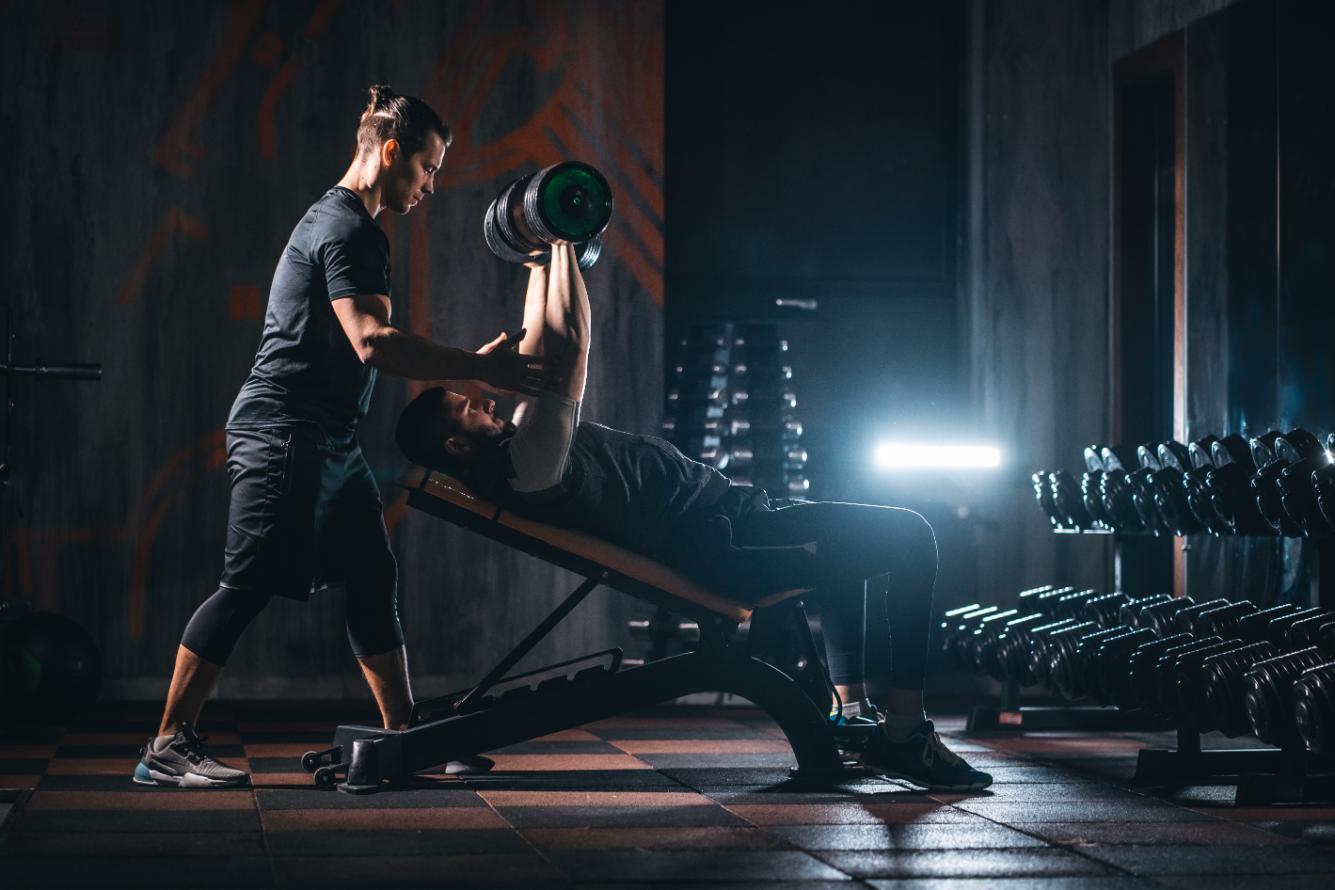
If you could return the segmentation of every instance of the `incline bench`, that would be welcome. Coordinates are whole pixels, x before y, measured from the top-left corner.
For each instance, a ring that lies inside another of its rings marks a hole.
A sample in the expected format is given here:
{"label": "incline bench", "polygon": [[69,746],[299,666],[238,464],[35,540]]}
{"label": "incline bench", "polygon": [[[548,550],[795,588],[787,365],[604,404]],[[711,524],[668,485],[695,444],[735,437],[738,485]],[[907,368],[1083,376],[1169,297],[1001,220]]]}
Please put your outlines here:
{"label": "incline bench", "polygon": [[[414,466],[402,478],[411,506],[511,546],[582,576],[585,580],[474,687],[414,704],[406,731],[351,725],[338,726],[331,749],[302,756],[302,768],[314,773],[315,784],[354,794],[378,791],[384,780],[395,780],[448,762],[698,692],[729,692],[748,699],[772,717],[784,733],[798,762],[797,776],[846,772],[822,709],[799,682],[759,657],[796,615],[810,651],[802,661],[806,671],[824,674],[802,612],[801,590],[786,591],[751,604],[725,598],[689,580],[659,562],[587,534],[527,520],[478,496],[459,480],[435,470]],[[622,667],[621,649],[610,649],[513,676],[507,673],[600,583],[698,621],[700,640],[695,650],[632,667]],[[738,625],[751,618],[751,631],[744,642],[737,639]]]}

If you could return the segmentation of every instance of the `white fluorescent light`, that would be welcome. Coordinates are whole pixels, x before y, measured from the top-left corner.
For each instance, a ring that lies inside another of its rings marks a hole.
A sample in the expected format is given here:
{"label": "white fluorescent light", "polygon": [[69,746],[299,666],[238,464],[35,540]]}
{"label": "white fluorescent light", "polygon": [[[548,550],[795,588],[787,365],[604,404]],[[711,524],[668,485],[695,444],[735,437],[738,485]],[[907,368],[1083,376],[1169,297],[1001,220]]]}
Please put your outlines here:
{"label": "white fluorescent light", "polygon": [[945,468],[994,468],[1000,465],[1001,457],[999,449],[989,446],[980,446],[900,442],[884,442],[876,448],[876,462],[880,467],[892,469]]}

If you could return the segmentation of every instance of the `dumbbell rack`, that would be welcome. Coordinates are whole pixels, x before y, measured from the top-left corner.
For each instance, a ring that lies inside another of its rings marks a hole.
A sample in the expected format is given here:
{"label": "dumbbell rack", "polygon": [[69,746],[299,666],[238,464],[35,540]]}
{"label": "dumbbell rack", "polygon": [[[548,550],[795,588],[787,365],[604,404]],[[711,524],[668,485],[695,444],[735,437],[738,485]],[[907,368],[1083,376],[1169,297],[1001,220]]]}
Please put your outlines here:
{"label": "dumbbell rack", "polygon": [[1135,773],[1128,784],[1133,787],[1182,787],[1196,785],[1237,785],[1235,804],[1239,806],[1259,806],[1286,803],[1335,802],[1335,755],[1315,754],[1304,749],[1268,748],[1202,749],[1200,731],[1188,721],[1177,726],[1175,749],[1146,748],[1139,751]]}
{"label": "dumbbell rack", "polygon": [[1055,731],[1125,732],[1163,729],[1163,722],[1137,712],[1128,712],[1109,707],[1077,705],[1050,705],[1038,706],[1021,704],[1022,686],[1014,680],[1008,680],[1003,685],[999,702],[995,705],[976,705],[971,708],[966,722],[966,734],[995,734]]}

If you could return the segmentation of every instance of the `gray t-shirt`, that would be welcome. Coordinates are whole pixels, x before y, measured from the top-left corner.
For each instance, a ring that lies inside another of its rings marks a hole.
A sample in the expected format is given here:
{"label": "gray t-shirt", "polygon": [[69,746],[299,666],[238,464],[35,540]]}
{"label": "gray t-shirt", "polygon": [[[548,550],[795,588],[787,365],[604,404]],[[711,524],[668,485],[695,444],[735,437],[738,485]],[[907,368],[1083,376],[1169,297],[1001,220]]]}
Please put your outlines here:
{"label": "gray t-shirt", "polygon": [[368,407],[377,372],[361,362],[330,305],[333,299],[360,294],[390,294],[389,241],[353,191],[337,185],[317,201],[298,222],[279,260],[272,283],[261,340],[253,366],[234,403],[227,422],[228,428],[243,429],[291,423],[315,423],[333,437],[351,436]]}

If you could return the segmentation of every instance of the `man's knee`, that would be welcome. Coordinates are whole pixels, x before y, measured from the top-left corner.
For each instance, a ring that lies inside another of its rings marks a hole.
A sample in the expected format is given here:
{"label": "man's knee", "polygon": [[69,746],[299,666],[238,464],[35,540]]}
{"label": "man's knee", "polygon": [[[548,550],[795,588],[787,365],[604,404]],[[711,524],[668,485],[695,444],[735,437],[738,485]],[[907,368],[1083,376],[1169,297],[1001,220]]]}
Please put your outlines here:
{"label": "man's knee", "polygon": [[355,654],[359,657],[381,653],[402,645],[404,640],[399,615],[397,585],[397,564],[392,554],[387,549],[377,557],[362,563],[346,581],[346,622],[349,641]]}

